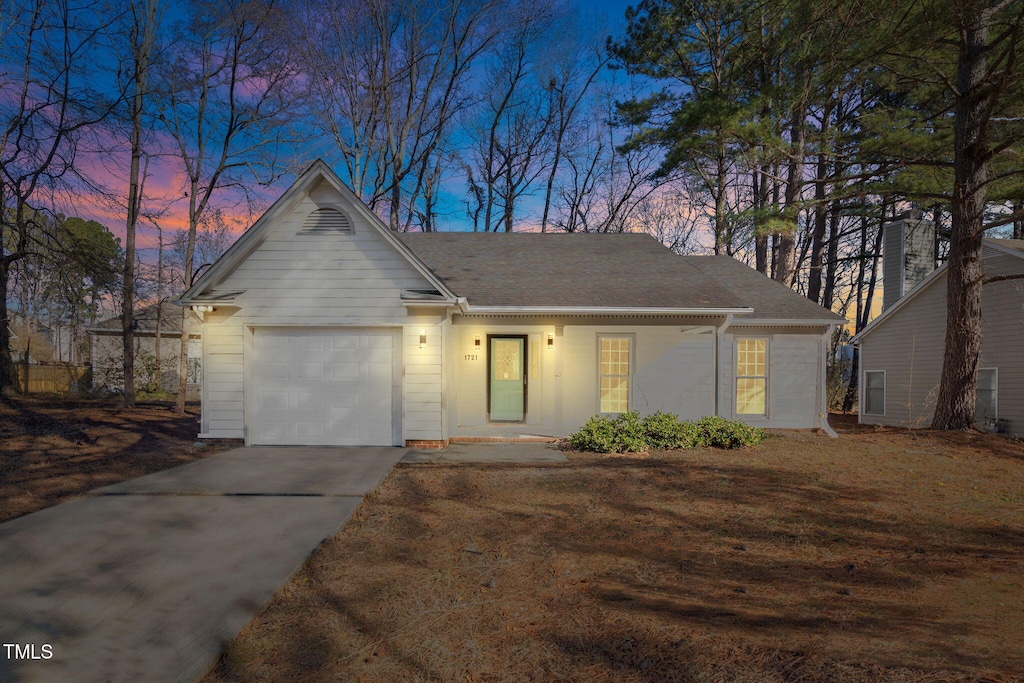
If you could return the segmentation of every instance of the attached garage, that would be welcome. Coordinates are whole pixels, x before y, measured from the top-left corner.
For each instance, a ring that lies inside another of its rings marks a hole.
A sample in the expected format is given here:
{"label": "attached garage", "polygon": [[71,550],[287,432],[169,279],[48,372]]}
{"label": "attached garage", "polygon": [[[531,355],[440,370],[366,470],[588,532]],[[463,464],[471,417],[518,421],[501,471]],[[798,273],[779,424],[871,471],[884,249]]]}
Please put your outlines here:
{"label": "attached garage", "polygon": [[401,411],[394,409],[401,394],[400,352],[400,331],[391,329],[307,329],[272,327],[254,329],[247,417],[248,442],[254,445],[370,445],[389,446],[402,443],[399,425]]}

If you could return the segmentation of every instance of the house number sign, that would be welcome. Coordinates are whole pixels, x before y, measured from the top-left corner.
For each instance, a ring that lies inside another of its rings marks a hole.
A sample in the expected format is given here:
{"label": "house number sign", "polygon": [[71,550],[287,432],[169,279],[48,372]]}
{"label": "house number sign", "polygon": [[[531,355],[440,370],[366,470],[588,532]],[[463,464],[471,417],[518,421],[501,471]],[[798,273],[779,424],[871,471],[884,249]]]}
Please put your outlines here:
{"label": "house number sign", "polygon": [[478,354],[466,354],[464,357],[465,360],[470,361],[474,361],[478,360]]}

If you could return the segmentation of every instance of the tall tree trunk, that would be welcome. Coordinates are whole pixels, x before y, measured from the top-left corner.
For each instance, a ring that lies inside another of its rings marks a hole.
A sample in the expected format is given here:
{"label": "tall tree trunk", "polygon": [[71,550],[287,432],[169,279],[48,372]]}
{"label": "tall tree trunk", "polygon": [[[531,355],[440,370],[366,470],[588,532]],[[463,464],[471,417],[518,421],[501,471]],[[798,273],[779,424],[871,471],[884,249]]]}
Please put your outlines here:
{"label": "tall tree trunk", "polygon": [[726,202],[727,166],[726,147],[724,134],[720,129],[717,133],[718,150],[716,160],[715,216],[714,221],[715,240],[714,247],[714,254],[719,255],[725,253],[726,221]]}
{"label": "tall tree trunk", "polygon": [[826,196],[827,176],[831,145],[828,129],[831,112],[831,107],[827,105],[822,115],[821,150],[817,158],[814,192],[815,199],[814,210],[814,225],[811,238],[810,251],[810,265],[808,279],[807,298],[816,303],[821,302],[823,256],[828,215]]}
{"label": "tall tree trunk", "polygon": [[[141,206],[141,188],[144,178],[140,178],[141,173],[143,113],[148,85],[151,52],[155,38],[157,15],[157,0],[147,0],[142,7],[142,16],[136,15],[132,26],[133,76],[133,91],[131,103],[131,154],[126,229],[124,276],[122,294],[122,340],[124,387],[123,402],[125,407],[134,408],[136,403],[134,380],[135,376],[134,331],[135,273],[135,245],[136,229]],[[133,8],[133,12],[138,12],[140,8]]]}
{"label": "tall tree trunk", "polygon": [[831,310],[834,302],[836,283],[836,267],[838,260],[839,240],[838,236],[840,223],[839,218],[841,205],[839,200],[833,200],[829,214],[828,236],[826,250],[825,275],[822,299],[822,306]]}
{"label": "tall tree trunk", "polygon": [[796,243],[800,209],[799,205],[803,181],[804,149],[806,130],[806,105],[802,104],[797,107],[790,131],[791,138],[784,211],[788,220],[792,227],[779,235],[779,255],[774,279],[791,288],[795,275]]}
{"label": "tall tree trunk", "polygon": [[11,387],[15,386],[16,376],[16,370],[11,355],[10,332],[8,310],[6,305],[8,294],[10,267],[6,259],[0,257],[0,308],[0,398]]}
{"label": "tall tree trunk", "polygon": [[[874,294],[877,284],[878,266],[881,253],[883,238],[883,232],[879,224],[871,254],[870,280],[861,307],[860,288],[858,292],[858,314],[855,323],[855,332],[859,332],[867,326],[870,318]],[[844,412],[849,412],[853,407],[858,390],[859,378],[859,351],[854,357],[849,384],[843,405]],[[862,227],[861,250],[862,258],[860,267],[858,287],[863,289],[863,282],[865,274],[865,266],[864,259],[869,258],[865,253],[867,241],[867,229],[868,223],[866,213],[862,217]],[[884,223],[885,207],[883,206],[881,222]]]}
{"label": "tall tree trunk", "polygon": [[954,110],[954,190],[952,200],[952,223],[949,256],[947,263],[947,318],[942,372],[932,429],[968,430],[973,427],[981,337],[982,280],[981,262],[984,210],[989,169],[985,156],[984,126],[991,95],[982,91],[987,64],[987,40],[991,9],[977,11],[963,20],[968,24],[961,29],[962,42],[958,60],[957,87]]}
{"label": "tall tree trunk", "polygon": [[764,215],[768,204],[769,188],[766,167],[760,165],[753,171],[753,184],[755,204],[756,209],[754,222],[755,242],[755,266],[757,271],[764,274],[768,274],[768,237],[763,228]]}
{"label": "tall tree trunk", "polygon": [[[178,390],[175,409],[177,413],[184,414],[186,406],[187,378],[187,359],[189,335],[187,321],[190,309],[183,305],[181,317],[181,331],[178,364]],[[199,182],[193,178],[190,189],[190,220],[189,231],[186,244],[186,251],[184,267],[184,286],[187,290],[192,285],[194,255],[199,211],[196,198],[199,191]]]}
{"label": "tall tree trunk", "polygon": [[[1024,240],[1024,216],[1019,216],[1013,223],[1013,239],[1020,240]],[[1024,210],[1024,200],[1019,200],[1015,202],[1013,207],[1014,211],[1018,213]]]}

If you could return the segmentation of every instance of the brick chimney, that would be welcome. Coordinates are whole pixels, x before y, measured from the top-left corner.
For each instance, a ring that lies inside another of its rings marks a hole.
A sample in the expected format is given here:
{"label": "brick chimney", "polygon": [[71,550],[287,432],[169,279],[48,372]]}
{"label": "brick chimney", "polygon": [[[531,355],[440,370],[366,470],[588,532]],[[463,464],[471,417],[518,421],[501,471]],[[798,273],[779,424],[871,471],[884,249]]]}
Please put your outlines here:
{"label": "brick chimney", "polygon": [[935,227],[932,221],[922,220],[920,210],[911,210],[903,213],[897,220],[883,225],[883,311],[888,309],[935,270],[937,264]]}

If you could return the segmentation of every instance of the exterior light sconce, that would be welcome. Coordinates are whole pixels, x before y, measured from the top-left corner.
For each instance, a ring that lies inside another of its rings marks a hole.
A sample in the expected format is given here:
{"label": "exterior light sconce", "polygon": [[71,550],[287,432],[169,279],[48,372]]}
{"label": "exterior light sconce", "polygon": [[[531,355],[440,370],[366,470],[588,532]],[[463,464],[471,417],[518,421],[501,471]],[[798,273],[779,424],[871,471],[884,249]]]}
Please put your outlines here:
{"label": "exterior light sconce", "polygon": [[554,348],[554,337],[552,334],[548,334],[547,337],[547,349],[550,350]]}
{"label": "exterior light sconce", "polygon": [[192,308],[193,312],[202,313],[212,312],[216,309],[211,305],[193,305]]}
{"label": "exterior light sconce", "polygon": [[474,337],[474,347],[475,349],[479,349],[481,345],[481,337],[478,333]]}
{"label": "exterior light sconce", "polygon": [[419,343],[420,349],[425,349],[427,344],[427,339],[425,330],[421,330],[419,337]]}

